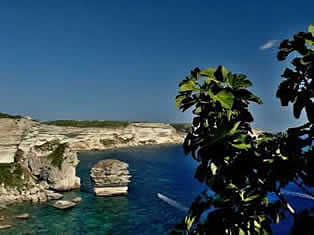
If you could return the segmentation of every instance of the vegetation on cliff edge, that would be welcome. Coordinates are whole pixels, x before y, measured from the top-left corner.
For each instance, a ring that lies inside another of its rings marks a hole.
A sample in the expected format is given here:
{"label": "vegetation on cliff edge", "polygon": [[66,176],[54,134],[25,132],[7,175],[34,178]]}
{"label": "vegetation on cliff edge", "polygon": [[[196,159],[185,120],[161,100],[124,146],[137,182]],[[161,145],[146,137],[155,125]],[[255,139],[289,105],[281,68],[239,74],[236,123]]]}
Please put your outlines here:
{"label": "vegetation on cliff edge", "polygon": [[67,144],[65,143],[61,144],[59,144],[55,150],[46,157],[50,160],[51,160],[51,164],[54,166],[59,168],[60,169],[62,168],[62,164],[64,159],[64,155],[65,149]]}
{"label": "vegetation on cliff edge", "polygon": [[56,120],[54,121],[49,121],[41,122],[41,123],[49,125],[61,126],[68,127],[79,127],[83,128],[94,127],[104,128],[125,127],[129,124],[131,123],[127,121],[118,121],[98,120]]}
{"label": "vegetation on cliff edge", "polygon": [[19,187],[23,185],[24,179],[21,177],[25,176],[25,170],[20,166],[15,163],[11,163],[13,164],[1,164],[0,167],[0,185],[3,184],[6,186],[12,187],[16,186]]}
{"label": "vegetation on cliff edge", "polygon": [[7,118],[18,119],[23,118],[23,116],[17,115],[12,115],[4,113],[0,113],[0,118]]}

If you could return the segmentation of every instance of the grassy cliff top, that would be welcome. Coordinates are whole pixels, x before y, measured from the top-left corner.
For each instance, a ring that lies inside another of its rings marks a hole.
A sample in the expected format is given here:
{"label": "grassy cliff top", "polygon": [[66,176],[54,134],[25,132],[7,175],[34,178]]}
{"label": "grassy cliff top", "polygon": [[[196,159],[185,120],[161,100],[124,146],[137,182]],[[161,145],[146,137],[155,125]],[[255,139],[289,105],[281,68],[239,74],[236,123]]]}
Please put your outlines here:
{"label": "grassy cliff top", "polygon": [[[41,123],[49,125],[61,126],[68,127],[80,127],[84,128],[91,127],[97,127],[101,128],[108,127],[125,127],[132,123],[138,123],[136,122],[126,121],[122,121],[102,120],[57,120],[53,121],[47,121],[41,122]],[[186,132],[191,126],[191,124],[181,123],[171,123],[169,124],[177,130],[177,131]],[[148,123],[146,122],[140,122],[143,123]]]}
{"label": "grassy cliff top", "polygon": [[[132,123],[136,123],[138,122],[124,121],[102,120],[55,120],[53,121],[41,121],[42,124],[53,125],[57,126],[70,127],[79,127],[83,128],[92,127],[97,127],[102,128],[106,127],[111,128],[125,127]],[[176,129],[178,131],[182,132],[186,132],[191,128],[191,124],[187,123],[170,123],[170,125]],[[3,113],[0,112],[0,118],[4,118],[19,119],[24,118],[23,116],[19,115],[14,115]],[[149,123],[146,121],[141,121],[141,123]]]}
{"label": "grassy cliff top", "polygon": [[98,120],[54,120],[56,121],[51,121],[41,122],[41,123],[49,125],[61,126],[70,127],[83,127],[81,128],[88,127],[126,127],[126,126],[131,123],[127,121],[116,121]]}
{"label": "grassy cliff top", "polygon": [[0,111],[0,118],[7,118],[18,119],[23,118],[23,116],[17,115],[12,115],[4,113],[1,113]]}

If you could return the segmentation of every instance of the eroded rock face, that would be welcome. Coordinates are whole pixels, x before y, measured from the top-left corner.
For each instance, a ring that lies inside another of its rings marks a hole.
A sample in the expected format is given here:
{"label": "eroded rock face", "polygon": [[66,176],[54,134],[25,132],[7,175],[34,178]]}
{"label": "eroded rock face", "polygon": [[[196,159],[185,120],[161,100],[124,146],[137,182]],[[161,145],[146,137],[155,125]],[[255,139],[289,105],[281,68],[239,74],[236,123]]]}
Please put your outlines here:
{"label": "eroded rock face", "polygon": [[109,196],[116,195],[127,194],[128,189],[128,185],[130,177],[128,169],[128,164],[124,162],[117,160],[113,159],[104,160],[100,161],[96,164],[95,164],[91,170],[91,174],[90,175],[94,184],[94,191],[97,196]]}
{"label": "eroded rock face", "polygon": [[76,152],[72,151],[69,147],[65,147],[63,154],[64,155],[59,157],[62,158],[62,162],[60,166],[53,164],[53,160],[49,158],[49,154],[53,153],[56,149],[60,143],[56,142],[54,147],[43,153],[36,150],[37,146],[32,147],[28,154],[25,158],[24,163],[32,173],[38,179],[47,182],[50,188],[59,191],[66,191],[80,187],[80,179],[76,175],[76,167],[79,163]]}
{"label": "eroded rock face", "polygon": [[27,131],[32,126],[32,122],[29,121],[24,119],[16,119],[4,118],[0,118],[0,164],[3,163],[13,163],[15,160],[15,156],[18,149],[19,144],[22,142],[23,138]]}
{"label": "eroded rock face", "polygon": [[18,186],[10,187],[6,186],[2,184],[0,187],[0,202],[4,204],[9,204],[17,202],[30,201],[34,203],[42,202],[46,202],[48,200],[47,196],[46,187],[45,187],[41,184],[36,184],[32,182],[25,182],[25,185],[21,187],[22,186],[16,187]]}

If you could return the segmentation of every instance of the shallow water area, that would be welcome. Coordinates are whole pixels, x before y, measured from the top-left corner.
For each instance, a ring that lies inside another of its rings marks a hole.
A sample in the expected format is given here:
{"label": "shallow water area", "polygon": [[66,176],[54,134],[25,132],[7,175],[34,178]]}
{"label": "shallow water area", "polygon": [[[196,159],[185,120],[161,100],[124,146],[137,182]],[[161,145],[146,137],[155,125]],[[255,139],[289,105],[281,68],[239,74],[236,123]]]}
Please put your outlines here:
{"label": "shallow water area", "polygon": [[[25,234],[55,234],[126,234],[167,234],[173,226],[181,221],[185,214],[183,208],[188,207],[195,197],[202,191],[203,187],[193,177],[197,163],[189,156],[185,156],[181,146],[152,146],[148,147],[110,150],[102,152],[88,152],[79,154],[80,163],[77,169],[77,174],[81,179],[81,189],[64,193],[64,199],[70,199],[79,196],[84,200],[75,207],[67,210],[58,210],[51,206],[52,202],[41,204],[22,203],[11,206],[7,209],[0,211],[0,215],[12,216],[23,213],[29,213],[32,217],[27,220],[12,219],[1,223],[13,224],[12,228],[5,230],[0,230],[0,234],[10,234],[14,235]],[[89,176],[91,167],[100,160],[112,158],[124,161],[129,164],[129,170],[132,177],[129,186],[128,196],[105,197],[96,197],[93,192],[93,186]],[[299,211],[305,208],[314,207],[314,201],[290,194],[286,194],[293,207]],[[293,218],[289,217],[278,225],[273,225],[274,234],[289,234]],[[175,203],[162,201],[163,196],[173,199]],[[292,184],[286,188],[291,191],[297,191],[296,187]],[[269,195],[270,200],[276,199],[273,195]],[[176,207],[171,205],[176,205],[177,203],[181,205]],[[158,193],[164,195],[158,197]]]}
{"label": "shallow water area", "polygon": [[[189,205],[195,196],[200,192],[202,187],[193,177],[196,164],[191,158],[184,156],[181,146],[155,146],[129,149],[111,150],[103,152],[92,152],[79,154],[80,163],[77,169],[77,175],[81,177],[81,190],[64,193],[65,199],[69,199],[79,196],[83,198],[82,202],[75,207],[66,211],[56,209],[51,206],[51,202],[46,204],[33,205],[29,203],[17,204],[8,208],[5,213],[11,215],[22,213],[29,213],[33,218],[24,221],[18,220],[11,221],[14,226],[7,230],[0,231],[1,234],[166,234],[173,225],[181,221],[184,212],[172,207],[157,197],[157,193],[161,193],[179,202],[184,205]],[[129,186],[129,192],[128,196],[109,197],[95,197],[91,180],[89,174],[93,165],[100,160],[110,158],[118,159],[128,163],[130,173],[132,177]]]}

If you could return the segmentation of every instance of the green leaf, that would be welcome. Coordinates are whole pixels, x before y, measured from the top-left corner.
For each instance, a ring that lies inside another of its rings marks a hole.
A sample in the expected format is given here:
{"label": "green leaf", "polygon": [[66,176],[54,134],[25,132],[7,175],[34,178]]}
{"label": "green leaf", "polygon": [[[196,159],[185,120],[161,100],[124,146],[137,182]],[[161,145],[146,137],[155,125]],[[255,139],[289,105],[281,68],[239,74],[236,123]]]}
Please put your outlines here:
{"label": "green leaf", "polygon": [[192,226],[194,221],[196,218],[197,217],[193,217],[191,218],[190,216],[186,216],[185,219],[185,223],[188,230],[190,230],[191,226]]}
{"label": "green leaf", "polygon": [[244,150],[248,150],[251,146],[250,144],[246,143],[246,141],[247,135],[242,134],[236,139],[235,139],[233,144],[231,145],[234,147],[238,149]]}
{"label": "green leaf", "polygon": [[213,77],[214,76],[215,70],[214,68],[209,68],[202,70],[200,73],[200,75],[204,76]]}
{"label": "green leaf", "polygon": [[237,186],[231,183],[227,185],[226,188],[228,189],[232,189],[236,190],[239,188]]}
{"label": "green leaf", "polygon": [[239,228],[239,235],[247,235],[247,233],[241,228]]}
{"label": "green leaf", "polygon": [[314,46],[314,41],[312,40],[305,40],[306,44],[308,44],[310,46]]}
{"label": "green leaf", "polygon": [[186,81],[180,85],[180,89],[179,90],[180,92],[189,91],[194,91],[196,87],[196,85],[194,81],[192,80],[188,80]]}
{"label": "green leaf", "polygon": [[216,174],[218,167],[212,162],[211,161],[210,166],[212,173],[212,175],[216,175]]}
{"label": "green leaf", "polygon": [[248,150],[249,149],[251,145],[249,144],[242,143],[240,144],[232,144],[232,146],[238,149],[244,150]]}
{"label": "green leaf", "polygon": [[209,77],[205,79],[205,83],[208,84],[210,84],[212,81],[216,83],[220,82],[216,80],[215,77]]}
{"label": "green leaf", "polygon": [[262,100],[257,96],[253,94],[253,93],[246,89],[240,89],[235,92],[236,97],[240,97],[245,100],[246,100],[260,104],[263,104]]}
{"label": "green leaf", "polygon": [[310,24],[312,25],[309,25],[308,30],[308,32],[310,32],[314,38],[314,24]]}
{"label": "green leaf", "polygon": [[280,216],[277,214],[276,213],[276,218],[275,223],[278,224],[279,224],[280,220]]}
{"label": "green leaf", "polygon": [[214,75],[217,79],[217,80],[222,82],[226,81],[227,77],[227,76],[230,72],[224,67],[225,66],[219,65],[217,69],[214,74]]}
{"label": "green leaf", "polygon": [[196,108],[193,112],[195,114],[200,114],[202,110],[201,107]]}
{"label": "green leaf", "polygon": [[246,202],[251,201],[261,196],[259,195],[261,194],[256,194],[245,198],[243,201]]}
{"label": "green leaf", "polygon": [[253,85],[251,81],[247,80],[243,81],[242,81],[239,88],[247,88],[252,86]]}
{"label": "green leaf", "polygon": [[275,159],[271,158],[272,159],[264,159],[263,162],[271,164],[273,163]]}
{"label": "green leaf", "polygon": [[233,105],[234,100],[234,96],[231,92],[223,90],[219,92],[215,95],[215,99],[220,102],[221,106],[227,109],[231,109]]}
{"label": "green leaf", "polygon": [[216,97],[214,93],[210,90],[207,91],[209,92],[207,92],[211,99],[215,100],[216,102]]}
{"label": "green leaf", "polygon": [[230,110],[227,110],[227,116],[229,122],[231,119],[232,114],[232,110],[228,109]]}
{"label": "green leaf", "polygon": [[235,124],[232,129],[222,128],[224,127],[219,128],[214,130],[212,134],[213,134],[213,137],[209,138],[206,143],[207,146],[210,146],[224,139],[225,137],[234,135],[237,131],[237,129],[241,122],[240,121],[236,123]]}
{"label": "green leaf", "polygon": [[246,79],[247,76],[243,74],[233,74],[233,76],[230,72],[227,77],[227,78],[226,82],[229,87],[237,89],[243,88],[247,88],[251,86],[252,86],[252,82]]}
{"label": "green leaf", "polygon": [[185,95],[178,95],[177,97],[176,95],[175,103],[177,108],[180,108],[181,104],[185,97]]}
{"label": "green leaf", "polygon": [[235,134],[236,132],[237,134],[237,129],[239,126],[241,122],[242,121],[238,121],[238,123],[237,121],[231,130],[230,130],[228,134],[231,136]]}

